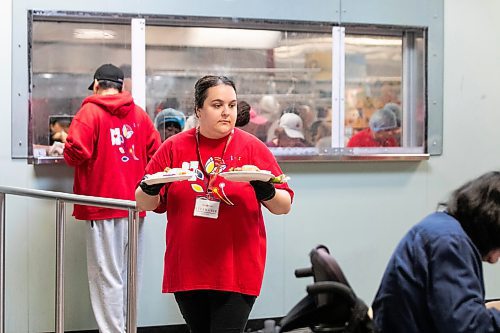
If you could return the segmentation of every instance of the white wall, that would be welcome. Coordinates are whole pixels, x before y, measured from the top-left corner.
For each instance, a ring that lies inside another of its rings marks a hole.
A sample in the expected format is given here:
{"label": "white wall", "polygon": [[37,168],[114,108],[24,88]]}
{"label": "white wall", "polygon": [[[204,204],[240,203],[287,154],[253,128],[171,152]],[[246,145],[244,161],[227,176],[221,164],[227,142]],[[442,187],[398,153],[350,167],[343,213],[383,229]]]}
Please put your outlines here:
{"label": "white wall", "polygon": [[[291,184],[296,192],[293,210],[287,217],[266,216],[269,244],[269,255],[263,292],[252,313],[252,317],[281,316],[302,297],[307,280],[298,280],[293,277],[294,268],[308,265],[308,251],[318,243],[327,244],[341,264],[357,293],[368,303],[372,300],[389,256],[404,232],[426,214],[434,210],[438,201],[445,199],[449,191],[466,180],[488,170],[498,169],[500,162],[499,104],[500,45],[497,41],[500,22],[494,17],[500,10],[500,3],[496,0],[482,0],[480,6],[468,0],[445,0],[444,77],[444,139],[443,154],[422,162],[283,164],[283,169],[292,176]],[[8,196],[7,201],[7,267],[6,282],[7,332],[36,332],[53,330],[54,256],[54,204],[41,200],[25,199]],[[2,44],[0,55],[0,98],[3,107],[0,113],[0,185],[71,191],[72,170],[64,166],[32,166],[21,160],[12,160],[10,156],[12,85],[24,78],[11,77],[11,48],[21,47],[15,41],[11,45],[12,25],[17,18],[11,16],[13,1],[3,0],[0,4],[0,40]],[[145,326],[173,324],[182,322],[172,297],[160,293],[164,228],[164,216],[151,215],[147,233],[148,243],[138,324]],[[66,329],[95,329],[89,303],[85,265],[85,242],[82,236],[82,225],[69,218],[67,231],[66,276]],[[250,16],[300,19],[303,12],[283,12],[283,8],[295,8],[286,1],[277,1],[271,6],[261,1],[248,7]],[[171,2],[173,14],[183,13],[183,8],[189,7],[191,15],[226,15],[232,6],[249,6],[239,1],[221,1],[218,5],[227,5],[221,14],[204,2],[187,1],[189,3]],[[329,20],[323,9],[334,10],[329,1],[317,0],[309,3],[304,19]],[[500,267],[486,266],[487,293],[492,297],[500,295]],[[69,2],[51,1],[51,8],[46,8],[36,1],[27,1],[27,6],[36,9],[73,9]],[[110,1],[101,10],[119,11],[123,3]],[[75,8],[95,8],[86,3]],[[147,12],[152,12],[154,6],[148,2]],[[164,10],[167,2],[156,3]],[[12,110],[14,114],[26,110]]]}

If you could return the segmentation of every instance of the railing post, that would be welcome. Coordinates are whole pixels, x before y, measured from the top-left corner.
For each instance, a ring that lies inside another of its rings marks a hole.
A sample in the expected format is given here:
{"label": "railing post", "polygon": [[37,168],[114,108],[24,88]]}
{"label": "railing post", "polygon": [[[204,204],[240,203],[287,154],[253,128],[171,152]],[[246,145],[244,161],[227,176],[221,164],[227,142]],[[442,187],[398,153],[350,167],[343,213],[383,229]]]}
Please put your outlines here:
{"label": "railing post", "polygon": [[64,252],[65,230],[65,202],[57,198],[56,203],[56,283],[55,312],[55,333],[64,333]]}
{"label": "railing post", "polygon": [[0,193],[0,333],[5,333],[5,197],[5,193]]}
{"label": "railing post", "polygon": [[5,208],[5,200],[6,194],[45,199],[55,200],[56,206],[56,275],[55,298],[55,333],[64,333],[64,272],[65,222],[66,218],[65,213],[66,204],[69,203],[100,207],[112,208],[128,210],[129,236],[128,272],[127,297],[127,333],[137,333],[136,313],[137,311],[137,289],[136,285],[137,267],[138,226],[139,216],[135,201],[81,195],[33,189],[20,188],[0,185],[0,333],[5,333]]}
{"label": "railing post", "polygon": [[137,270],[137,254],[138,240],[139,218],[139,212],[135,209],[129,209],[128,224],[128,249],[127,290],[127,333],[137,333],[137,286],[136,282]]}

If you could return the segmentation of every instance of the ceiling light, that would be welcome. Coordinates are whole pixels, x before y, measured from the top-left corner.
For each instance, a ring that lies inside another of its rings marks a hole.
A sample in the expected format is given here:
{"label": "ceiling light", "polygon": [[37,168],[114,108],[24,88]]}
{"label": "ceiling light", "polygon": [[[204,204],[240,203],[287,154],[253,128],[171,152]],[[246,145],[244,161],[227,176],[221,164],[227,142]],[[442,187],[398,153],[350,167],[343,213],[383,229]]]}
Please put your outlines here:
{"label": "ceiling light", "polygon": [[234,48],[243,49],[271,49],[279,45],[281,38],[281,31],[261,30],[218,28],[180,27],[172,27],[148,26],[146,36],[148,45],[172,46],[191,47]]}
{"label": "ceiling light", "polygon": [[74,29],[73,34],[74,37],[78,39],[92,39],[105,40],[114,39],[116,36],[116,32],[115,32],[111,30],[91,29]]}

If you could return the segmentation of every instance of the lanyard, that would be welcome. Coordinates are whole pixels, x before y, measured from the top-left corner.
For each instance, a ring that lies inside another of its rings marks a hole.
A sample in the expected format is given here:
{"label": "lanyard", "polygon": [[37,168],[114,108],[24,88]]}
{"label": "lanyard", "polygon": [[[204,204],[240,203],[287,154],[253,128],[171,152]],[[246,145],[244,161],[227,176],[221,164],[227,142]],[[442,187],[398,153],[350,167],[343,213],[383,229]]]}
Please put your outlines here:
{"label": "lanyard", "polygon": [[198,126],[196,129],[196,142],[198,159],[200,164],[200,167],[208,180],[207,188],[207,192],[212,192],[213,185],[212,185],[216,178],[218,173],[220,172],[221,162],[223,162],[226,151],[232,139],[235,130],[232,130],[227,139],[219,161],[214,158],[214,162],[215,166],[214,171],[210,175],[206,170],[205,165],[203,162],[200,149],[199,128]]}

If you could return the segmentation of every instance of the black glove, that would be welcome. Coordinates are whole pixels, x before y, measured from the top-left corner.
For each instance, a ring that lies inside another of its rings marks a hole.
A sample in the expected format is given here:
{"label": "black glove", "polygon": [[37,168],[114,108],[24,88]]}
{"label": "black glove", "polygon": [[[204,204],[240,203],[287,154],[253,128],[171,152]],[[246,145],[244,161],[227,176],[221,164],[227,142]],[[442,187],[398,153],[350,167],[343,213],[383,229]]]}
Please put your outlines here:
{"label": "black glove", "polygon": [[254,189],[256,196],[259,201],[266,201],[270,200],[275,197],[276,191],[276,190],[273,184],[269,182],[260,181],[258,180],[253,180],[249,182],[251,183],[250,184]]}
{"label": "black glove", "polygon": [[144,193],[148,194],[146,195],[154,196],[158,195],[163,187],[166,183],[161,183],[149,185],[144,182],[145,178],[146,180],[146,175],[142,180],[139,185]]}

